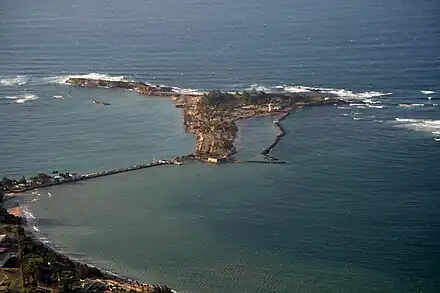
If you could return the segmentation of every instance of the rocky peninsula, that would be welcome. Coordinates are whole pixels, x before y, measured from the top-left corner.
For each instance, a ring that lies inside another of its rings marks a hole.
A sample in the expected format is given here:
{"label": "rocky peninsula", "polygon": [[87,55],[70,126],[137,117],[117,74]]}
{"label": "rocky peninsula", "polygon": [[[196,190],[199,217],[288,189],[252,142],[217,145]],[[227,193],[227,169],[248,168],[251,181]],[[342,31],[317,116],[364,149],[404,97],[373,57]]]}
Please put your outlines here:
{"label": "rocky peninsula", "polygon": [[[236,121],[242,119],[259,116],[272,115],[283,115],[298,107],[342,104],[346,104],[344,100],[317,92],[298,93],[253,91],[243,92],[225,92],[217,90],[206,92],[201,92],[182,90],[174,87],[129,81],[102,80],[86,78],[70,78],[66,80],[66,84],[84,87],[116,88],[134,91],[142,95],[151,96],[171,97],[178,107],[183,109],[183,118],[186,131],[194,134],[196,138],[195,152],[181,158],[186,159],[194,158],[200,160],[213,162],[228,161],[236,151],[234,144],[238,129]],[[282,136],[277,136],[278,141]]]}

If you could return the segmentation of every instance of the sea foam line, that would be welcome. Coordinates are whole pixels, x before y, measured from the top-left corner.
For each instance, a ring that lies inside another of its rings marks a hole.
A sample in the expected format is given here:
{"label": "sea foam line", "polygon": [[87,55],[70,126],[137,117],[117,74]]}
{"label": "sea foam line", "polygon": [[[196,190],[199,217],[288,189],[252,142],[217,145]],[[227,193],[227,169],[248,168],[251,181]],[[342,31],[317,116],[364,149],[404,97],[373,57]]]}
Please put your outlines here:
{"label": "sea foam line", "polygon": [[24,95],[13,96],[9,96],[3,97],[6,99],[13,100],[13,101],[9,103],[22,104],[26,102],[36,100],[40,98],[37,95],[33,94],[22,94]]}
{"label": "sea foam line", "polygon": [[10,77],[4,76],[0,76],[0,85],[7,86],[21,86],[25,85],[28,81],[30,79],[26,76],[22,75],[15,75],[17,76]]}
{"label": "sea foam line", "polygon": [[392,95],[394,93],[388,92],[369,91],[365,92],[356,92],[351,90],[345,89],[330,88],[320,87],[316,87],[304,85],[280,85],[271,87],[258,84],[252,84],[249,88],[245,89],[250,91],[255,90],[255,91],[274,92],[299,93],[317,92],[331,95],[336,96],[341,98],[352,99],[369,99],[368,101],[372,103],[376,103],[377,102],[370,99],[374,98],[379,98],[379,97]]}
{"label": "sea foam line", "polygon": [[422,119],[402,118],[395,118],[396,126],[406,128],[415,131],[423,132],[432,134],[433,135],[437,135],[440,131],[440,120],[426,119]]}

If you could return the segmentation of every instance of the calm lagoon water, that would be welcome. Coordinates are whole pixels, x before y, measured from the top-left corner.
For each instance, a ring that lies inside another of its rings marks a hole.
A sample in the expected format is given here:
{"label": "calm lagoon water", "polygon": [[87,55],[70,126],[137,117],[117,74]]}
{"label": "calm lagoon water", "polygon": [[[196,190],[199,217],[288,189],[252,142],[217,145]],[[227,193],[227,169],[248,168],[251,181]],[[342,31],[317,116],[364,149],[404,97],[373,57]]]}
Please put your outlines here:
{"label": "calm lagoon water", "polygon": [[[322,1],[186,1],[56,1],[6,1],[0,7],[0,173],[9,176],[31,175],[52,170],[86,172],[130,165],[192,152],[195,137],[183,131],[181,113],[169,100],[116,90],[74,88],[60,84],[67,76],[92,74],[107,78],[120,76],[155,83],[202,89],[218,88],[227,90],[264,89],[280,86],[293,91],[299,84],[323,88],[338,95],[366,101],[367,105],[305,109],[295,112],[283,122],[288,134],[274,151],[274,155],[289,161],[283,166],[253,164],[214,166],[196,164],[155,168],[41,190],[39,197],[27,196],[25,208],[36,217],[31,222],[40,237],[58,249],[99,266],[146,282],[167,284],[180,290],[195,292],[437,292],[440,288],[440,236],[439,140],[440,136],[439,83],[440,6],[438,1]],[[273,117],[242,120],[237,144],[242,158],[258,158],[258,153],[274,138]],[[107,107],[91,104],[92,99],[110,101],[112,105]],[[64,95],[64,100],[53,99],[53,95]]]}

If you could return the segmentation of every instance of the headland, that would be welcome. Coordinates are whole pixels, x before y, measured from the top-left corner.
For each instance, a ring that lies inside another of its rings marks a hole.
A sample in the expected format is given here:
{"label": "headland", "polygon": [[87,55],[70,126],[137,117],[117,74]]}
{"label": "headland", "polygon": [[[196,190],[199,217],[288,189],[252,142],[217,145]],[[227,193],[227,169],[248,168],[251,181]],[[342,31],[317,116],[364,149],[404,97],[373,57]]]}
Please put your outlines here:
{"label": "headland", "polygon": [[[227,92],[216,90],[205,92],[182,90],[171,86],[155,85],[141,82],[125,81],[102,80],[87,78],[68,78],[65,83],[71,85],[86,87],[116,88],[134,91],[143,95],[150,96],[171,97],[177,107],[183,109],[183,119],[186,132],[194,133],[196,140],[195,153],[181,157],[185,159],[198,159],[204,161],[232,161],[230,156],[236,152],[234,144],[238,129],[236,120],[268,115],[283,115],[299,107],[345,104],[344,100],[317,92],[298,93],[253,91],[243,92]],[[277,136],[278,140],[283,136]]]}

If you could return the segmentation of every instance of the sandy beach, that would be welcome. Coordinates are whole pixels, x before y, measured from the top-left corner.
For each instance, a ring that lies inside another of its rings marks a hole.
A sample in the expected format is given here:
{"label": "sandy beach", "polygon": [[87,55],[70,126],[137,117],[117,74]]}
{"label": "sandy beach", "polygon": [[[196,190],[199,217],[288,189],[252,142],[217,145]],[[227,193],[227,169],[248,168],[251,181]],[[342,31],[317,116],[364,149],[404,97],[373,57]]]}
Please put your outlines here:
{"label": "sandy beach", "polygon": [[13,207],[8,209],[8,213],[13,215],[17,217],[21,217],[23,213],[22,212],[22,208],[19,206],[15,206],[17,207]]}

